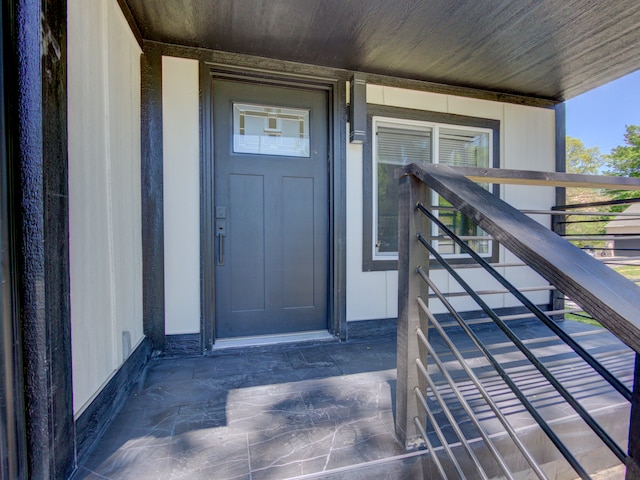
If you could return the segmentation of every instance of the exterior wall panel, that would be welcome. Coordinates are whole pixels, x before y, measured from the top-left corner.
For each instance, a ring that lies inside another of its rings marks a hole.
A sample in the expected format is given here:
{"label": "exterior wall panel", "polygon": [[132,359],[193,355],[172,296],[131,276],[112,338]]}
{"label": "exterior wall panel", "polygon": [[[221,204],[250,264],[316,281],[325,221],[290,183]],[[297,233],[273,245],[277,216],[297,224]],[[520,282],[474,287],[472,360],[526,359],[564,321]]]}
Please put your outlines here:
{"label": "exterior wall panel", "polygon": [[164,198],[165,304],[165,333],[169,335],[196,333],[200,332],[200,225],[199,132],[199,69],[197,60],[168,57],[163,57],[162,63],[163,75],[163,143],[164,153],[163,166]]}
{"label": "exterior wall panel", "polygon": [[449,96],[445,95],[428,92],[422,92],[393,87],[383,87],[383,101],[382,105],[421,110],[426,110],[445,113],[448,112],[448,102]]}
{"label": "exterior wall panel", "polygon": [[[199,331],[198,317],[199,313],[199,286],[191,281],[198,278],[195,258],[187,261],[193,267],[180,266],[182,274],[170,275],[171,255],[186,253],[182,245],[196,245],[199,233],[195,219],[189,228],[171,226],[171,209],[183,216],[188,212],[198,212],[197,205],[189,208],[186,203],[181,207],[186,192],[197,192],[197,170],[191,171],[191,165],[196,165],[196,153],[189,150],[190,146],[197,145],[197,140],[185,140],[197,132],[197,114],[196,106],[191,107],[192,113],[188,115],[183,111],[179,114],[178,103],[193,102],[197,92],[197,72],[193,61],[193,72],[187,67],[189,60],[164,57],[163,77],[165,136],[165,244],[167,333],[191,333]],[[494,119],[501,121],[500,142],[501,168],[529,169],[553,171],[555,167],[555,122],[553,110],[531,107],[376,85],[367,85],[367,102],[389,106],[402,107]],[[347,320],[352,321],[395,317],[397,313],[397,271],[362,272],[362,208],[363,204],[362,177],[363,150],[361,145],[349,144],[347,148]],[[502,197],[526,208],[548,209],[553,204],[555,196],[553,189],[502,186]],[[433,271],[444,291],[456,288],[443,272]],[[497,308],[512,304],[499,294],[489,299],[489,304]],[[473,284],[480,284],[484,280],[475,272],[464,272]],[[457,299],[456,303],[463,307],[474,308],[466,299]],[[170,237],[180,232],[180,242],[171,243]],[[180,280],[179,285],[170,286],[171,277]],[[174,309],[175,315],[169,313],[170,309],[182,302],[181,309]],[[548,297],[546,293],[537,295],[536,299],[543,301]],[[503,252],[500,260],[506,260],[510,256]],[[170,194],[172,181],[175,185],[175,193]],[[175,126],[166,126],[167,121],[175,121]],[[531,278],[526,285],[539,283]],[[178,189],[178,182],[186,182]],[[173,81],[177,82],[174,87],[170,86]]]}
{"label": "exterior wall panel", "polygon": [[386,294],[387,286],[386,272],[362,272],[362,204],[363,200],[362,185],[362,145],[347,144],[347,169],[346,173],[347,181],[347,260],[347,320],[360,320],[386,318],[388,298]]}
{"label": "exterior wall panel", "polygon": [[68,57],[70,264],[74,413],[78,416],[142,338],[142,279],[140,194],[140,50],[115,0],[96,1],[68,0]]}
{"label": "exterior wall panel", "polygon": [[[501,124],[500,139],[501,168],[555,171],[555,119],[553,110],[475,99],[368,84],[367,89],[367,103],[432,111],[499,120]],[[386,318],[394,318],[397,314],[397,272],[362,272],[362,147],[348,146],[347,158],[347,319],[351,321]],[[548,210],[554,204],[555,192],[553,188],[501,186],[501,197],[518,207]],[[516,269],[503,269],[504,274],[521,286],[543,285],[535,274],[526,274]],[[442,271],[431,271],[442,291],[459,291],[460,287]],[[463,277],[476,287],[488,288],[483,274],[469,270],[462,270]],[[487,303],[494,308],[514,306],[514,300],[502,295],[487,297]],[[462,310],[478,308],[469,300],[461,296],[451,302]],[[542,292],[529,295],[537,302],[544,303],[548,302],[548,292]],[[518,261],[513,256],[502,251],[500,260]],[[444,311],[437,301],[431,305],[435,313]],[[539,221],[548,225],[549,217],[540,217]]]}
{"label": "exterior wall panel", "polygon": [[[141,222],[141,189],[140,104],[140,49],[117,2],[111,1],[108,5],[109,36],[108,55],[109,93],[109,133],[111,165],[111,176],[114,273],[115,321],[115,363],[118,368],[143,337],[142,310],[142,245]],[[123,334],[131,338],[123,338]]]}

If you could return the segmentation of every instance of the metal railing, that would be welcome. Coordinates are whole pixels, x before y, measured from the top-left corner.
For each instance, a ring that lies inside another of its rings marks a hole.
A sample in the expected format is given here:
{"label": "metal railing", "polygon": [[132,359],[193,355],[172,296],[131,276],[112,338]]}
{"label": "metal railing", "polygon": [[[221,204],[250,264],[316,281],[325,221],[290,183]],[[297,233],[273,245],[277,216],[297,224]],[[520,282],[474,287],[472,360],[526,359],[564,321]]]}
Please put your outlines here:
{"label": "metal railing", "polygon": [[[640,213],[627,211],[629,206],[640,203],[640,198],[630,198],[628,199],[607,200],[577,204],[570,204],[554,206],[551,211],[546,213],[554,216],[554,231],[584,250],[590,252],[597,257],[606,258],[620,255],[620,260],[633,261],[633,257],[640,255],[640,234],[625,232],[616,233],[622,224],[628,226],[630,222],[640,225]],[[588,224],[596,227],[597,233],[575,233],[570,230]]]}
{"label": "metal railing", "polygon": [[[635,390],[621,380],[555,320],[568,312],[587,311],[627,345],[637,364],[640,347],[640,288],[604,267],[602,263],[559,239],[551,231],[542,232],[540,225],[485,191],[449,167],[436,166],[422,167],[411,165],[401,175],[400,210],[397,434],[412,448],[428,448],[436,471],[443,478],[490,478],[496,475],[514,479],[514,473],[526,468],[539,478],[547,478],[540,462],[486,386],[498,379],[505,388],[501,394],[513,399],[533,420],[580,478],[592,478],[573,450],[573,445],[561,436],[531,398],[530,388],[515,379],[494,349],[452,303],[458,296],[472,300],[485,321],[490,321],[509,341],[523,362],[536,372],[533,376],[545,385],[545,393],[552,389],[627,469],[627,479],[640,479],[637,460],[640,443],[637,435],[639,408],[638,368],[634,370]],[[510,325],[511,320],[530,318],[542,324],[576,358],[632,408],[628,447],[610,433],[577,397],[574,389],[556,375],[550,363],[542,361]],[[458,236],[439,219],[436,208],[431,207],[432,189],[493,237],[484,240],[495,241],[521,258],[523,263],[492,263],[472,248],[468,238]],[[476,289],[463,277],[461,268],[470,268],[470,264],[452,265],[436,246],[446,237],[499,287]],[[496,266],[508,264],[531,267],[550,284],[519,289]],[[571,309],[550,309],[546,311],[528,298],[524,292],[545,292],[584,306]],[[518,313],[505,315],[490,306],[486,298],[492,295],[509,295],[521,305]],[[463,291],[442,292],[429,273],[430,265],[437,264]],[[483,361],[474,355],[472,365],[452,335],[453,327],[462,332]],[[504,440],[478,418],[489,410],[509,440],[506,451]],[[430,308],[429,301],[437,301],[447,312],[436,316]],[[571,181],[571,176],[559,175],[564,183]],[[599,277],[597,282],[586,281],[591,276]],[[545,185],[553,184],[553,179],[545,178]],[[480,373],[472,366],[481,362]],[[440,348],[434,347],[432,335]],[[487,366],[495,373],[486,373]],[[514,460],[513,445],[518,458]]]}

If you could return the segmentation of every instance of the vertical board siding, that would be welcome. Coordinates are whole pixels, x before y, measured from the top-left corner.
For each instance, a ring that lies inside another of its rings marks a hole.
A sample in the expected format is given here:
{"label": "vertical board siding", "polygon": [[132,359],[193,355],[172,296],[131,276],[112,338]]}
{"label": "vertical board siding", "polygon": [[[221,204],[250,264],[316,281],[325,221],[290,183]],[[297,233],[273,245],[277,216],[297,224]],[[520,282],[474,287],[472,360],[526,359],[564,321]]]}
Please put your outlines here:
{"label": "vertical board siding", "polygon": [[[501,168],[555,171],[555,117],[552,109],[515,105],[492,101],[369,84],[367,88],[367,103],[374,104],[470,116],[501,121],[500,136],[500,148]],[[349,145],[347,149],[347,321],[392,318],[397,315],[397,289],[398,279],[396,271],[366,272],[362,271],[362,210],[363,206],[362,177],[363,150],[361,146]],[[503,186],[501,197],[522,207],[547,210],[554,204],[555,194],[552,188],[509,186]],[[521,286],[543,285],[537,276],[514,270],[505,272],[513,282]],[[514,300],[509,296],[495,295],[486,299],[492,308],[514,306]],[[434,270],[430,273],[436,277],[444,292],[460,290],[458,286],[450,283],[446,274]],[[474,284],[483,285],[485,276],[473,271],[465,271],[464,275]],[[465,298],[455,298],[454,303],[462,309],[478,309],[471,301]],[[532,295],[542,303],[546,302],[548,292]],[[500,259],[504,261],[513,257],[502,250]],[[548,223],[549,219],[545,217],[538,220],[543,223]],[[438,305],[434,303],[434,312],[439,313]]]}
{"label": "vertical board siding", "polygon": [[[199,234],[193,226],[177,228],[167,216],[189,216],[198,209],[186,207],[186,198],[198,191],[196,176],[191,169],[196,156],[190,150],[197,140],[187,140],[197,133],[197,124],[188,127],[193,121],[197,122],[197,106],[190,107],[193,113],[186,115],[183,103],[191,105],[197,94],[197,63],[192,60],[164,57],[163,66],[165,169],[165,223],[166,333],[199,333],[199,286],[192,281],[197,278],[197,264],[190,259],[193,252],[200,253],[195,241]],[[367,101],[371,103],[501,120],[500,143],[502,167],[553,171],[555,144],[553,110],[390,87],[375,85],[367,85]],[[349,144],[347,148],[347,317],[349,321],[386,318],[397,316],[397,273],[393,271],[385,272],[362,272],[362,146]],[[505,186],[503,197],[509,200],[521,201],[529,208],[549,209],[555,197],[544,189]],[[512,302],[500,295],[489,299],[492,307],[510,306]],[[171,248],[168,238],[176,232],[181,232]],[[193,245],[189,252],[183,245]],[[172,75],[177,80],[171,87]],[[446,285],[448,291],[448,279],[442,278]],[[175,193],[170,193],[173,184]]]}
{"label": "vertical board siding", "polygon": [[[346,261],[347,267],[347,309],[347,321],[386,318],[388,299],[386,293],[387,289],[386,272],[362,272],[362,239],[363,233],[362,216],[363,200],[362,183],[363,169],[362,160],[363,150],[362,145],[348,144],[347,149],[346,173],[347,181],[347,218],[346,227],[347,257]],[[397,299],[392,301],[397,304]]]}
{"label": "vertical board siding", "polygon": [[[68,137],[69,143],[70,267],[73,377],[74,389],[74,405],[76,410],[89,399],[112,370],[112,333],[111,264],[107,169],[107,117],[105,113],[107,78],[101,52],[105,50],[106,22],[104,14],[105,2],[86,2],[71,0],[68,4],[68,87],[69,117]],[[93,292],[103,292],[99,296]]]}
{"label": "vertical board siding", "polygon": [[142,264],[140,179],[140,49],[115,0],[92,1],[68,0],[68,51],[69,147],[70,260],[72,343],[74,410],[77,416],[131,352],[123,351],[122,332],[129,332],[132,348],[142,340]]}
{"label": "vertical board siding", "polygon": [[[115,350],[114,367],[118,368],[143,337],[142,310],[142,245],[141,222],[141,143],[140,135],[141,103],[140,48],[117,2],[109,1],[108,15],[110,36],[108,48],[110,144],[111,168],[111,198],[113,234],[115,312]],[[129,332],[131,345],[123,345],[123,332]]]}

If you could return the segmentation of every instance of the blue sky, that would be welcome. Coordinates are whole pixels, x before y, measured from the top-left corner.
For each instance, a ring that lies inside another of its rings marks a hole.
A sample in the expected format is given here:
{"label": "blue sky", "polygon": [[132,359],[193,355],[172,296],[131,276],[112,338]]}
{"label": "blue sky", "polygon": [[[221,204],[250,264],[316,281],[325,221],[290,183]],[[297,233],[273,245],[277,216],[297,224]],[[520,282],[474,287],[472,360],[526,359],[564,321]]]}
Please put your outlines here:
{"label": "blue sky", "polygon": [[640,125],[640,70],[622,78],[579,96],[566,102],[566,134],[579,139],[588,147],[599,147],[602,154],[609,154],[612,148],[624,144],[625,125],[631,124]]}

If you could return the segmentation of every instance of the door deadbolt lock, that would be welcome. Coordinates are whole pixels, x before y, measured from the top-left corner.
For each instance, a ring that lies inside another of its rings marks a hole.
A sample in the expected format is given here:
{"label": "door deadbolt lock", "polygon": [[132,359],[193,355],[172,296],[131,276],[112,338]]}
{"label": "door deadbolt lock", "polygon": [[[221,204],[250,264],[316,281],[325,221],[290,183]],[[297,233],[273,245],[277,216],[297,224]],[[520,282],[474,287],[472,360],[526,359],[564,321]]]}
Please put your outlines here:
{"label": "door deadbolt lock", "polygon": [[224,220],[217,220],[216,223],[216,236],[220,237],[221,236],[226,236],[226,221]]}

